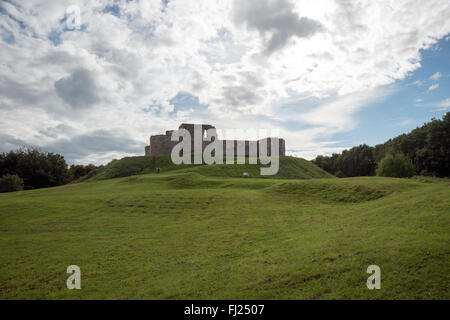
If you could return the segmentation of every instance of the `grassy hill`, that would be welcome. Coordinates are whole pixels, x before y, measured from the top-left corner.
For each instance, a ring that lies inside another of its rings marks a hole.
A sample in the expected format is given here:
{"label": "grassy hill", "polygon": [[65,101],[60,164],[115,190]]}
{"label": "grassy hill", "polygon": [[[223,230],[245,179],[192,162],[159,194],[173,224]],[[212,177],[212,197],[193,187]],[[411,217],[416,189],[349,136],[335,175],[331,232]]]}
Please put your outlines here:
{"label": "grassy hill", "polygon": [[114,160],[106,166],[95,172],[86,178],[87,181],[95,181],[141,174],[152,173],[156,173],[156,168],[160,168],[164,172],[178,170],[182,170],[185,172],[195,172],[203,176],[230,177],[242,177],[243,172],[248,172],[251,177],[276,178],[297,179],[326,178],[334,177],[311,162],[301,158],[282,156],[279,160],[279,165],[280,169],[277,175],[271,176],[260,176],[260,169],[261,165],[251,165],[247,164],[237,165],[229,165],[225,164],[221,165],[176,165],[172,163],[169,155],[162,155],[149,157],[142,156],[138,157],[128,157],[118,160]]}
{"label": "grassy hill", "polygon": [[[233,176],[234,170],[200,166],[175,171],[165,170],[160,174],[148,174],[0,195],[0,299],[195,299],[199,298],[212,299],[382,299],[449,299],[448,285],[450,225],[449,221],[450,181],[435,179],[353,178],[339,179],[335,178],[306,180],[214,177],[218,171]],[[67,266],[74,264],[81,267],[81,290],[66,289]],[[381,268],[381,290],[368,290],[366,268],[373,263]]]}

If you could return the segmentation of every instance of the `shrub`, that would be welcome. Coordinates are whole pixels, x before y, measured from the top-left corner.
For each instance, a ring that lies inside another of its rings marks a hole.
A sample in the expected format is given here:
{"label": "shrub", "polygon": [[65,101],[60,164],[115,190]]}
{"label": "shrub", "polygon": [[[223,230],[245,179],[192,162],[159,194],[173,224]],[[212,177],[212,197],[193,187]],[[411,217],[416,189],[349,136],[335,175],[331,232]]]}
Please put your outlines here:
{"label": "shrub", "polygon": [[3,175],[0,179],[0,192],[11,192],[23,190],[24,186],[24,182],[22,178],[15,174],[11,175],[12,174],[5,174],[7,175]]}
{"label": "shrub", "polygon": [[414,165],[412,163],[405,155],[401,154],[388,154],[379,162],[378,167],[376,172],[378,176],[391,177],[397,177],[401,178],[408,177],[412,177],[415,173]]}
{"label": "shrub", "polygon": [[77,180],[88,175],[93,171],[97,169],[97,168],[95,165],[91,164],[87,165],[71,165],[69,169],[69,170],[71,174],[71,179],[73,180]]}
{"label": "shrub", "polygon": [[338,170],[335,174],[336,177],[340,178],[344,178],[345,176],[345,174],[340,170]]}

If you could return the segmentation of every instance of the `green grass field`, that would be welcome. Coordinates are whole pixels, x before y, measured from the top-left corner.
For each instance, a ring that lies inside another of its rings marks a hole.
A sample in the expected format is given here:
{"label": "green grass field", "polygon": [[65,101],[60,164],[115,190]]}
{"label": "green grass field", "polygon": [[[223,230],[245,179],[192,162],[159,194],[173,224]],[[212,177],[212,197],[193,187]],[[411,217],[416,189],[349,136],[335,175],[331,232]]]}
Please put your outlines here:
{"label": "green grass field", "polygon": [[[106,180],[107,173],[87,182],[46,189],[0,194],[0,299],[449,299],[450,243],[450,180],[428,178],[402,179],[372,177],[339,179],[330,177],[313,166],[300,169],[294,160],[286,160],[294,169],[284,164],[279,176],[271,179],[257,178],[237,178],[244,170],[237,166],[199,166]],[[74,264],[81,267],[81,290],[66,289],[67,266]],[[368,290],[366,268],[374,264],[381,267],[381,290]],[[320,175],[322,179],[299,180],[296,174],[305,178]]]}
{"label": "green grass field", "polygon": [[245,165],[229,165],[225,164],[219,165],[176,165],[172,163],[170,156],[163,155],[149,157],[144,156],[136,157],[128,157],[118,160],[114,160],[105,167],[95,172],[95,175],[86,177],[79,180],[86,181],[97,181],[139,174],[154,173],[157,168],[161,168],[163,172],[181,170],[192,172],[197,172],[204,176],[227,177],[242,177],[243,172],[248,172],[251,177],[268,178],[298,179],[327,178],[335,177],[310,162],[304,159],[286,156],[279,157],[279,170],[277,174],[272,176],[260,176],[260,169],[261,165],[249,165],[247,157]]}

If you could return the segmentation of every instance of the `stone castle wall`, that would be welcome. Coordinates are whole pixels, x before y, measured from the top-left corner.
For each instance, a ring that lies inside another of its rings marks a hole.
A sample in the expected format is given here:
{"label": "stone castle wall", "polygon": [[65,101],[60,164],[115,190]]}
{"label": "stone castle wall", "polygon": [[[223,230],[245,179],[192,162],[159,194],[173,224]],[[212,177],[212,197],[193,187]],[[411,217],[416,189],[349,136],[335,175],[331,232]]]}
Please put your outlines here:
{"label": "stone castle wall", "polygon": [[[263,140],[267,140],[267,155],[271,156],[271,140],[274,139],[279,143],[279,156],[285,156],[285,140],[280,138],[268,137],[257,141],[239,140],[240,143],[244,144],[243,151],[238,145],[238,140],[219,140],[223,145],[224,155],[231,152],[236,156],[257,156],[259,153],[259,149]],[[175,141],[171,141],[171,137],[173,130],[168,130],[164,135],[154,135],[150,137],[150,145],[145,147],[145,156],[164,155],[170,155],[173,147],[180,142]],[[191,134],[191,153],[194,152],[194,124],[183,124],[178,127],[188,130]],[[250,155],[249,149],[251,144],[256,145],[256,155]],[[214,127],[210,125],[202,125],[202,133],[209,129],[214,129]],[[202,152],[208,144],[213,143],[210,141],[203,141],[202,146]]]}

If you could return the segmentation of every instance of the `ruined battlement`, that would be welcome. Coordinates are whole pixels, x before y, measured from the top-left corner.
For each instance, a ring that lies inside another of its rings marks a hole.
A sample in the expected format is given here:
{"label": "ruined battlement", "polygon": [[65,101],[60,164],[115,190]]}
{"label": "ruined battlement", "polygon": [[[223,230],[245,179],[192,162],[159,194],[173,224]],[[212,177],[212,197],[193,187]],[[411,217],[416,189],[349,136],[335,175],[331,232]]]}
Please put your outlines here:
{"label": "ruined battlement", "polygon": [[[256,141],[244,140],[217,140],[223,144],[224,153],[233,154],[236,156],[241,156],[248,157],[250,152],[250,146],[253,144],[258,154],[262,142],[266,142],[267,150],[267,155],[271,155],[271,141],[276,140],[279,145],[279,156],[285,156],[285,139],[274,137],[268,137]],[[179,143],[178,141],[171,141],[171,136],[174,130],[167,130],[165,134],[156,135],[150,136],[150,145],[145,147],[145,156],[164,155],[170,155],[173,147]],[[214,126],[206,124],[200,124],[201,128],[202,150],[204,150],[206,146],[213,142],[207,135],[209,129],[215,129]],[[194,153],[194,130],[195,124],[190,124],[184,123],[179,126],[179,129],[186,129],[190,133],[192,141],[191,145],[192,149],[190,153]],[[245,147],[239,147],[240,145]]]}

